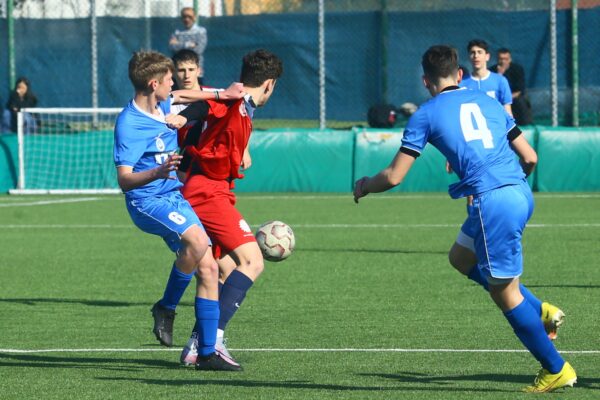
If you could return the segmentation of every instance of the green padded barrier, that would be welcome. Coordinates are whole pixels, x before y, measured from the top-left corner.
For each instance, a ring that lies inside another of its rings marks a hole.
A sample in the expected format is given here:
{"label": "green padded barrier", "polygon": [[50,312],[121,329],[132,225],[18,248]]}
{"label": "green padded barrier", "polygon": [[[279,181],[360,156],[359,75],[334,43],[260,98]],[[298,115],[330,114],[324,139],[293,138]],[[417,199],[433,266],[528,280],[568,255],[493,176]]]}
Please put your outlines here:
{"label": "green padded barrier", "polygon": [[352,153],[354,136],[351,131],[326,130],[322,131],[305,129],[283,129],[279,130],[259,131],[253,132],[250,141],[250,149],[252,160],[252,166],[246,173],[244,179],[236,181],[236,191],[245,192],[350,192],[352,183]]}
{"label": "green padded barrier", "polygon": [[540,128],[538,146],[538,159],[537,183],[539,191],[595,191],[600,190],[600,130],[591,128],[581,129],[549,128]]}
{"label": "green padded barrier", "polygon": [[[366,175],[371,176],[389,165],[401,146],[402,134],[400,130],[382,130],[359,128],[355,128],[356,140],[354,171],[356,179]],[[418,158],[402,183],[391,191],[413,192],[424,191],[448,191],[448,185],[459,180],[455,174],[446,174],[445,169],[445,157],[431,145],[427,145],[422,154]]]}
{"label": "green padded barrier", "polygon": [[15,188],[17,184],[18,174],[18,149],[17,134],[10,134],[0,135],[0,193],[5,193],[9,190]]}

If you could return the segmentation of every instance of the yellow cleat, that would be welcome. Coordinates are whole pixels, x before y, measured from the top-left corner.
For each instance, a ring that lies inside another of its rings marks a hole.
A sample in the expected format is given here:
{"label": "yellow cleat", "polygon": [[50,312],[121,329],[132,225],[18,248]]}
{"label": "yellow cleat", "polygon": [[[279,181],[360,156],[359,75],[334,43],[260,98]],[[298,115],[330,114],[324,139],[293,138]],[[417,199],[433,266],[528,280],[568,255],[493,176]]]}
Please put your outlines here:
{"label": "yellow cleat", "polygon": [[563,324],[565,316],[564,312],[557,307],[544,301],[541,306],[542,312],[541,316],[544,327],[550,340],[555,340],[557,337],[557,332],[559,327]]}
{"label": "yellow cleat", "polygon": [[568,362],[566,362],[560,372],[556,374],[552,374],[547,370],[542,368],[535,379],[533,385],[524,388],[523,392],[536,393],[550,392],[560,388],[568,386],[572,387],[577,381],[576,372]]}

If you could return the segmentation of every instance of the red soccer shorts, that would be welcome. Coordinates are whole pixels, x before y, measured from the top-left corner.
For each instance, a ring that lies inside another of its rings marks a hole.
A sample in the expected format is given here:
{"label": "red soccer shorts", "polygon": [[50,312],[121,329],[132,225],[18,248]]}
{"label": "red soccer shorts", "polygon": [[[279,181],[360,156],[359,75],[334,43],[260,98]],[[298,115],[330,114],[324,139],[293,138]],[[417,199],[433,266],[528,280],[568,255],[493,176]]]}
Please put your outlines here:
{"label": "red soccer shorts", "polygon": [[226,180],[213,180],[203,175],[190,175],[182,189],[183,196],[192,206],[196,214],[199,218],[213,244],[213,254],[216,259],[228,254],[241,245],[256,241],[251,228],[240,213],[235,207],[236,200],[235,195],[230,189],[230,183]]}

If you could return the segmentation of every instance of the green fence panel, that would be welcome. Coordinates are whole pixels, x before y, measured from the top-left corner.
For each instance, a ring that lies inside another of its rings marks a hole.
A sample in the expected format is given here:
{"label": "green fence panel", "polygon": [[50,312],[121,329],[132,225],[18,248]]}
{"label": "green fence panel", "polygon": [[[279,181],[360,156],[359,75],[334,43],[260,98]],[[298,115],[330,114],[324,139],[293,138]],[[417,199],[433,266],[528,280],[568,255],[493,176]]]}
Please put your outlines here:
{"label": "green fence panel", "polygon": [[4,193],[16,187],[18,178],[18,149],[17,134],[7,134],[5,135],[0,135],[0,193]]}
{"label": "green fence panel", "polygon": [[[380,130],[360,128],[355,128],[356,139],[354,173],[356,178],[373,175],[389,165],[401,146],[402,133],[397,130]],[[445,173],[445,157],[431,145],[427,145],[422,154],[415,162],[401,185],[391,191],[413,192],[424,191],[448,191],[448,185],[458,180],[457,175]]]}
{"label": "green fence panel", "polygon": [[538,159],[537,185],[539,191],[593,191],[600,190],[600,131],[596,129],[583,129],[540,128],[538,146]]}
{"label": "green fence panel", "polygon": [[236,192],[349,192],[352,186],[352,153],[354,137],[351,131],[282,129],[280,130],[258,131],[252,133],[250,141],[250,149],[252,160],[252,166],[245,174],[244,179],[236,181]]}

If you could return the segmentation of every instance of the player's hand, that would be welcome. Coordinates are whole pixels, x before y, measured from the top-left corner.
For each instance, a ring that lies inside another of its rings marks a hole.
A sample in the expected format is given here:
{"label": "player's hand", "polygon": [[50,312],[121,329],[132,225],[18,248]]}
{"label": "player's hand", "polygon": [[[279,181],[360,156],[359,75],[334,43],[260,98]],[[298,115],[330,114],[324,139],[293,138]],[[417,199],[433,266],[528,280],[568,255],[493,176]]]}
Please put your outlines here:
{"label": "player's hand", "polygon": [[243,154],[241,165],[242,170],[246,170],[250,168],[252,164],[252,159],[250,154],[248,150],[246,149]]}
{"label": "player's hand", "polygon": [[446,160],[446,163],[445,168],[447,173],[449,174],[453,173],[453,170],[449,162],[449,161]]}
{"label": "player's hand", "polygon": [[238,82],[234,82],[226,89],[220,92],[219,93],[219,99],[224,100],[236,100],[241,98],[247,93],[245,93],[243,84]]}
{"label": "player's hand", "polygon": [[366,189],[366,184],[370,178],[365,176],[361,178],[355,182],[353,194],[354,194],[354,201],[358,204],[360,198],[364,197],[369,193]]}
{"label": "player's hand", "polygon": [[171,154],[164,163],[157,167],[157,179],[171,179],[175,180],[177,177],[170,175],[171,171],[175,171],[177,170],[183,156],[176,154]]}
{"label": "player's hand", "polygon": [[187,118],[181,115],[177,114],[168,114],[165,118],[165,120],[168,126],[172,128],[178,129],[184,126],[187,122]]}

